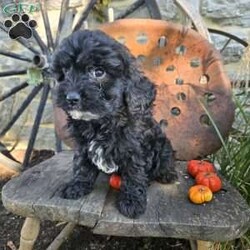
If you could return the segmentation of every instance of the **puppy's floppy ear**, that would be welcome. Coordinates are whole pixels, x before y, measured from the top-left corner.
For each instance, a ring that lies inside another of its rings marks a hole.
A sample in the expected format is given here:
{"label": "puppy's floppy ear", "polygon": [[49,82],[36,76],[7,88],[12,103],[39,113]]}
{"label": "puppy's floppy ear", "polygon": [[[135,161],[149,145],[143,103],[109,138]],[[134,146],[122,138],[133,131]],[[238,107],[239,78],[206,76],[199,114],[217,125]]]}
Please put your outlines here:
{"label": "puppy's floppy ear", "polygon": [[143,114],[151,108],[156,95],[156,89],[154,85],[151,81],[135,68],[133,67],[131,71],[130,78],[128,82],[127,83],[127,87],[125,93],[125,100],[129,110],[131,114]]}

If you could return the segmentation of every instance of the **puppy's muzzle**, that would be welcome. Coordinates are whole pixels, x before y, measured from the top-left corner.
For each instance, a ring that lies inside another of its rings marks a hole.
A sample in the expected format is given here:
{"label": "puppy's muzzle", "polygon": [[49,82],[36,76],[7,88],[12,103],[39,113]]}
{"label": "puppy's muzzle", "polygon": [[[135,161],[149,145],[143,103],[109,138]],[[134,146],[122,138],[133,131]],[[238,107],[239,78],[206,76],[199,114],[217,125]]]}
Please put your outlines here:
{"label": "puppy's muzzle", "polygon": [[67,103],[72,106],[77,105],[80,101],[80,94],[75,91],[71,91],[67,93],[66,98]]}

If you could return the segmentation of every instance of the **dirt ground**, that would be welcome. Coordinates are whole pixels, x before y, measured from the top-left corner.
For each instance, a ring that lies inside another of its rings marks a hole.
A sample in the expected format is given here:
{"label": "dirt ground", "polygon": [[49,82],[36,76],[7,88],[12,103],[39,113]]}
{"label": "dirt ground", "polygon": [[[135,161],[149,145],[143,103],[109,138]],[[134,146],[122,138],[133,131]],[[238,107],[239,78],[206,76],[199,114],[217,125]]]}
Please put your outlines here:
{"label": "dirt ground", "polygon": [[[133,250],[190,250],[189,242],[187,240],[183,240],[166,238],[137,238],[119,237],[95,235],[91,233],[91,230],[85,227],[78,226],[74,230],[69,239],[61,246],[60,250]],[[14,250],[18,248],[19,242],[19,235],[24,219],[9,212],[4,208],[0,197],[0,250]],[[63,227],[65,225],[60,225],[55,222],[43,221],[41,227],[39,237],[34,248],[36,250],[45,250],[52,241],[57,235]],[[36,155],[32,160],[32,166],[52,156],[53,152],[43,152]],[[0,191],[6,182],[0,180]]]}

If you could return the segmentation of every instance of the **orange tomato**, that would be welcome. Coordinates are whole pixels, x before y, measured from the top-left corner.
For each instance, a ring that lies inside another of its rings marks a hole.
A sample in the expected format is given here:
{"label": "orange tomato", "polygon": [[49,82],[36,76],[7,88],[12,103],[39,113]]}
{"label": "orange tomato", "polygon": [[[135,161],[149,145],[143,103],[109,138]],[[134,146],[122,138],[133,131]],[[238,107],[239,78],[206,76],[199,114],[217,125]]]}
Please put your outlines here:
{"label": "orange tomato", "polygon": [[213,164],[207,161],[199,160],[189,160],[187,166],[187,170],[190,175],[194,177],[200,172],[205,172],[203,171],[210,172],[215,172],[215,168],[214,168]]}
{"label": "orange tomato", "polygon": [[213,197],[213,193],[212,192],[207,186],[201,185],[193,185],[189,190],[188,194],[189,198],[192,202],[196,204],[200,204],[211,201]]}
{"label": "orange tomato", "polygon": [[220,178],[216,173],[208,172],[201,172],[197,174],[195,178],[196,184],[200,185],[204,185],[208,187],[209,187],[212,192],[216,192],[220,190],[222,186],[222,182]]}
{"label": "orange tomato", "polygon": [[112,174],[110,177],[109,182],[110,186],[115,189],[119,190],[121,185],[121,178],[120,176],[116,174]]}

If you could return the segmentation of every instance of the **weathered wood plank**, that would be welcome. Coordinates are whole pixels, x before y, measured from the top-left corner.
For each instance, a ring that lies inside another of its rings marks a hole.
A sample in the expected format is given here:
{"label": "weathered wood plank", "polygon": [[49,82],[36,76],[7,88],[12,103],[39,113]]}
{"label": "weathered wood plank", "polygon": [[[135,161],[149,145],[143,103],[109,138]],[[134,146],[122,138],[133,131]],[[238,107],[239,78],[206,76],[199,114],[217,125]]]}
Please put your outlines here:
{"label": "weathered wood plank", "polygon": [[[168,202],[167,207],[163,205],[159,204],[159,219],[161,227],[165,234],[171,236],[176,237],[178,235],[188,239],[196,239],[220,241],[233,239],[241,235],[239,233],[245,232],[247,227],[246,222],[248,220],[247,215],[249,212],[247,205],[242,209],[239,205],[244,203],[244,201],[237,200],[238,194],[234,194],[233,190],[228,189],[229,194],[227,198],[223,199],[224,194],[223,193],[215,195],[214,201],[205,205],[197,205],[191,204],[186,197],[188,187],[182,191],[183,196],[176,197],[172,196]],[[160,200],[164,201],[166,200],[163,192]],[[177,197],[179,201],[175,201]],[[172,219],[175,218],[175,221]],[[170,211],[172,212],[165,212]]]}
{"label": "weathered wood plank", "polygon": [[[67,221],[80,224],[91,227],[95,225],[96,221],[100,216],[108,189],[108,183],[104,176],[98,177],[94,191],[90,194],[78,200],[61,199],[59,195],[62,188],[72,178],[72,152],[63,152],[44,162],[35,167],[24,172],[21,177],[16,178],[7,184],[3,191],[3,202],[6,208],[14,213],[24,216],[35,216],[42,219],[46,219],[54,221]],[[84,215],[80,215],[81,210]]]}
{"label": "weathered wood plank", "polygon": [[250,211],[249,207],[237,191],[224,181],[223,190],[215,194],[212,202],[204,205],[196,205],[189,202],[187,195],[189,187],[194,183],[193,179],[186,174],[186,162],[178,162],[177,167],[179,179],[179,183],[168,185],[162,185],[158,183],[153,183],[150,187],[148,193],[148,204],[146,213],[138,219],[134,220],[129,219],[120,214],[116,208],[115,203],[117,191],[112,190],[108,193],[109,188],[107,175],[101,174],[98,178],[93,192],[81,199],[77,200],[72,200],[60,199],[59,194],[62,186],[71,179],[72,171],[72,152],[63,152],[44,162],[26,171],[20,176],[7,183],[3,189],[2,196],[3,202],[6,208],[14,213],[27,217],[37,217],[43,219],[66,221],[92,227],[94,233],[110,235],[131,236],[171,237],[211,241],[221,241],[233,239],[241,236],[250,226]]}
{"label": "weathered wood plank", "polygon": [[96,181],[94,189],[90,194],[86,196],[86,200],[85,202],[81,204],[79,216],[79,224],[85,226],[89,226],[93,227],[94,226],[93,222],[94,220],[96,225],[97,220],[100,219],[108,192],[109,190],[109,185],[108,176],[105,174],[101,173],[98,177],[97,181]]}
{"label": "weathered wood plank", "polygon": [[[58,189],[53,193],[53,189],[49,192],[50,196],[43,197],[38,199],[33,205],[36,215],[40,218],[56,221],[60,221],[61,220],[75,223],[90,227],[94,226],[101,215],[105,200],[108,189],[108,182],[106,176],[100,175],[97,179],[94,189],[90,194],[78,200],[73,200],[63,199],[59,197]],[[64,178],[66,184],[70,178],[66,181]],[[48,193],[47,189],[45,193]]]}
{"label": "weathered wood plank", "polygon": [[148,204],[146,213],[137,220],[130,220],[119,214],[115,206],[115,193],[111,192],[107,198],[102,217],[92,232],[99,234],[104,234],[124,236],[144,236],[167,237],[207,240],[208,241],[223,241],[237,238],[245,232],[250,225],[250,209],[239,193],[224,181],[224,190],[215,194],[213,201],[204,205],[196,205],[191,203],[188,199],[187,195],[189,187],[195,182],[186,174],[186,162],[178,163],[177,167],[180,184],[168,185],[163,185],[156,183],[150,186],[148,194]]}
{"label": "weathered wood plank", "polygon": [[211,38],[207,28],[200,14],[199,13],[199,5],[200,1],[193,1],[188,2],[184,0],[175,0],[176,4],[180,7],[182,8],[182,9],[188,16],[192,21],[195,27],[199,33],[209,41],[211,42]]}
{"label": "weathered wood plank", "polygon": [[[31,217],[36,215],[34,210],[33,205],[40,197],[46,196],[47,190],[59,185],[57,181],[61,181],[55,176],[64,176],[69,175],[70,168],[69,164],[72,158],[68,153],[61,155],[56,155],[50,159],[22,173],[22,175],[16,178],[14,178],[5,185],[3,189],[2,196],[3,203],[6,208],[11,211],[19,215]],[[54,167],[54,173],[50,173]],[[59,164],[59,162],[63,162],[65,164]]]}

